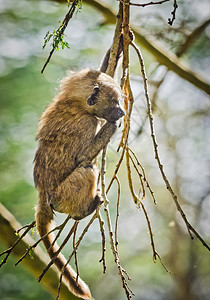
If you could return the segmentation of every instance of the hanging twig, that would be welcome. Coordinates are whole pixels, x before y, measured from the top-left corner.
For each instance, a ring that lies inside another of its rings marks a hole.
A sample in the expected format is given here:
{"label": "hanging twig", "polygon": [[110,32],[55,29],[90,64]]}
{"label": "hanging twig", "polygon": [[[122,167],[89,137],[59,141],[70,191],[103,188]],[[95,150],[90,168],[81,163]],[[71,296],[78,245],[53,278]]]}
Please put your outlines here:
{"label": "hanging twig", "polygon": [[79,0],[74,0],[69,10],[59,28],[56,32],[55,38],[54,39],[53,46],[52,50],[51,50],[46,62],[45,63],[41,71],[41,73],[43,73],[48,63],[49,63],[52,56],[54,52],[58,47],[59,44],[61,40],[65,30],[69,22],[73,15],[78,4]]}
{"label": "hanging twig", "polygon": [[67,223],[71,218],[70,215],[68,215],[65,221],[59,226],[60,228],[50,247],[48,250],[49,252],[51,249],[52,248],[59,237],[64,228]]}
{"label": "hanging twig", "polygon": [[120,196],[120,182],[116,174],[115,179],[117,183],[118,189],[117,196],[118,194],[117,199],[116,212],[115,227],[115,244],[117,250],[118,242],[118,230],[119,214],[120,216],[119,212]]}
{"label": "hanging twig", "polygon": [[[134,100],[133,97],[131,89],[129,92],[130,94],[129,103],[128,101],[128,97],[127,95],[125,98],[125,102],[127,102],[128,107],[126,112],[124,124],[123,136],[122,140],[124,141],[122,146],[122,152],[120,158],[117,163],[115,169],[112,179],[111,179],[107,188],[106,193],[108,194],[109,191],[113,183],[122,163],[127,145],[130,129],[130,119],[133,107]],[[129,88],[125,83],[125,87],[126,85],[130,90],[130,86]],[[128,89],[126,92],[128,96],[128,94]],[[128,78],[127,81],[129,80]]]}
{"label": "hanging twig", "polygon": [[[139,175],[140,179],[143,180],[141,179],[143,176],[143,179],[146,184],[146,186],[149,190],[154,202],[154,204],[157,204],[157,202],[154,196],[154,193],[150,186],[150,185],[146,177],[146,174],[144,169],[142,165],[137,157],[133,151],[128,147],[126,148],[131,152],[135,159],[138,166],[140,166],[140,167],[142,171],[143,175],[139,173],[139,172],[135,163],[130,155],[129,155],[134,166],[134,167]],[[145,190],[143,194],[144,196],[145,194]]]}
{"label": "hanging twig", "polygon": [[[72,252],[69,256],[68,260],[67,260],[65,265],[63,267],[60,274],[59,282],[57,290],[58,291],[56,299],[57,300],[59,299],[60,290],[61,288],[63,275],[65,271],[66,267],[70,261],[75,252],[78,248],[84,236],[87,232],[89,228],[94,221],[98,216],[98,211],[96,211],[92,217],[91,219],[83,230],[83,231],[78,240]],[[77,221],[76,221],[74,225],[75,225]]]}
{"label": "hanging twig", "polygon": [[74,232],[73,237],[73,248],[75,252],[74,253],[75,259],[75,263],[77,274],[76,279],[76,283],[78,282],[79,274],[79,269],[77,255],[77,249],[75,249],[76,245],[76,233],[79,222],[80,221],[77,221]]}
{"label": "hanging twig", "polygon": [[149,228],[150,240],[153,253],[153,261],[156,262],[157,258],[158,257],[162,265],[167,272],[172,274],[172,272],[167,269],[167,268],[162,261],[161,257],[160,256],[156,250],[154,241],[152,229],[150,220],[146,209],[143,203],[137,196],[134,191],[133,186],[131,172],[130,164],[129,160],[130,158],[129,153],[127,148],[126,155],[126,162],[128,177],[129,186],[134,202],[137,206],[139,208],[141,207],[145,216],[147,222],[148,230]]}
{"label": "hanging twig", "polygon": [[[127,282],[123,274],[124,273],[124,269],[121,266],[117,249],[116,248],[114,240],[112,227],[110,215],[108,205],[109,202],[106,196],[105,179],[105,172],[106,154],[106,150],[105,148],[102,154],[101,176],[101,182],[102,196],[104,200],[104,210],[105,212],[108,225],[110,241],[111,247],[115,260],[118,270],[118,272],[121,278],[123,287],[125,291],[127,298],[127,299],[131,299],[132,295],[134,295],[133,293],[128,286]],[[126,274],[128,273],[126,272],[125,272]]]}
{"label": "hanging twig", "polygon": [[166,185],[166,187],[169,191],[175,203],[175,204],[185,223],[191,239],[193,239],[192,231],[195,235],[210,252],[210,248],[194,228],[188,221],[178,201],[177,195],[174,192],[164,171],[163,166],[160,159],[158,149],[158,145],[156,139],[154,127],[154,122],[152,113],[151,108],[151,104],[148,92],[147,79],[145,70],[144,63],[141,53],[138,47],[132,42],[131,44],[135,50],[138,56],[140,63],[142,76],[143,78],[145,94],[148,110],[149,121],[150,123],[151,136],[152,138],[155,155],[155,159],[156,159],[163,179]]}
{"label": "hanging twig", "polygon": [[99,209],[98,211],[98,217],[97,215],[99,222],[101,235],[102,237],[102,256],[100,260],[98,261],[101,262],[102,260],[103,264],[103,273],[107,272],[106,271],[106,262],[105,258],[106,246],[106,242],[105,233],[104,226],[104,222],[102,218]]}
{"label": "hanging twig", "polygon": [[[131,155],[130,155],[128,151],[127,152],[129,156],[129,160],[130,159],[133,165],[133,166],[137,173],[140,180],[140,184],[142,189],[142,200],[144,200],[146,195],[146,194],[142,178],[143,176],[139,171],[137,167],[135,162],[134,161],[134,160]],[[139,193],[140,195],[141,193],[141,189]],[[127,146],[127,150],[129,149]]]}
{"label": "hanging twig", "polygon": [[172,12],[171,11],[172,18],[168,18],[168,24],[172,26],[174,21],[176,17],[176,11],[178,7],[177,0],[174,0],[173,8],[174,6],[174,8]]}
{"label": "hanging twig", "polygon": [[[196,41],[203,32],[205,29],[210,23],[210,19],[207,19],[201,24],[197,27],[188,35],[183,43],[178,49],[175,53],[177,57],[180,57],[189,50],[190,46]],[[155,108],[155,106],[158,95],[159,90],[161,86],[165,80],[169,70],[167,69],[165,69],[155,88],[155,89],[151,98],[151,109],[154,114]],[[145,125],[148,115],[144,118],[144,119],[140,128],[137,133],[139,135],[141,134]],[[157,66],[157,68],[161,66],[161,64]]]}

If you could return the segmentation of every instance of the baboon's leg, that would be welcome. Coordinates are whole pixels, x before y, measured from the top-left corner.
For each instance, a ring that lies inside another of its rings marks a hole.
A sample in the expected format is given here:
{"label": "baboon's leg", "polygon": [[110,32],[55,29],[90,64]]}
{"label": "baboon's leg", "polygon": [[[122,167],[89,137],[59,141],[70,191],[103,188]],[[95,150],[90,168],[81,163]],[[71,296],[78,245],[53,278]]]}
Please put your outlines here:
{"label": "baboon's leg", "polygon": [[92,213],[102,202],[99,194],[97,189],[98,171],[96,166],[89,163],[84,163],[77,168],[56,188],[55,192],[50,195],[50,202],[52,206],[56,211],[68,214],[74,219],[78,220],[83,218]]}

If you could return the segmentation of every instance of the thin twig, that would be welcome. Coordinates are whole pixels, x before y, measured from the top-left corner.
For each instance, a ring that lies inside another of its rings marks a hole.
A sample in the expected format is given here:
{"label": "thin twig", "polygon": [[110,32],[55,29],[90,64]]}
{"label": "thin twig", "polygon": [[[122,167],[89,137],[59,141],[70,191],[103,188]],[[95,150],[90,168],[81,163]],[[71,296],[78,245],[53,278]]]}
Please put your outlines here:
{"label": "thin twig", "polygon": [[129,186],[131,193],[132,196],[135,204],[136,204],[138,208],[142,207],[142,209],[146,218],[147,223],[150,235],[150,239],[153,252],[153,261],[155,262],[157,258],[156,257],[156,251],[153,236],[153,234],[149,217],[148,216],[147,212],[145,208],[145,207],[142,202],[135,193],[134,191],[132,179],[131,173],[130,162],[130,158],[129,153],[127,148],[126,155],[126,162],[128,178]]}
{"label": "thin twig", "polygon": [[43,236],[36,242],[27,249],[26,251],[21,257],[15,264],[16,267],[27,255],[30,251],[34,248],[45,238],[50,234],[55,231],[57,230],[62,231],[64,227],[63,224],[59,226],[57,226],[48,232]]}
{"label": "thin twig", "polygon": [[48,253],[53,246],[63,230],[65,226],[70,218],[70,216],[67,216],[66,220],[61,224],[62,225],[57,226],[48,232],[43,236],[38,241],[28,248],[26,252],[24,254],[15,264],[16,267],[26,256],[31,250],[37,246],[40,242],[41,241],[47,236],[53,232],[57,230],[59,230],[58,233],[55,238],[52,244],[48,250]]}
{"label": "thin twig", "polygon": [[120,196],[120,182],[117,176],[116,174],[115,179],[117,183],[118,189],[117,204],[116,218],[115,221],[115,245],[117,250],[118,244],[118,238],[117,233],[118,235],[118,230],[119,214],[120,216],[119,212]]}
{"label": "thin twig", "polygon": [[145,3],[139,4],[141,3],[134,3],[128,2],[128,3],[123,0],[120,0],[120,2],[124,3],[122,4],[133,6],[144,7],[152,5],[156,5],[160,4],[159,5],[164,3],[167,2],[172,1],[170,0],[164,0],[155,2],[153,1]]}
{"label": "thin twig", "polygon": [[113,236],[113,232],[112,227],[110,215],[108,205],[109,201],[108,201],[106,196],[105,179],[105,173],[106,153],[106,149],[104,149],[102,155],[101,175],[101,184],[102,196],[104,200],[104,210],[105,212],[108,225],[110,241],[111,247],[115,260],[118,270],[118,272],[121,278],[123,287],[125,291],[127,298],[127,299],[131,299],[132,295],[134,295],[133,293],[128,286],[127,282],[123,274],[123,270],[124,270],[121,266],[117,249],[116,249],[114,240]]}
{"label": "thin twig", "polygon": [[11,247],[1,253],[0,252],[0,256],[1,256],[7,253],[6,257],[4,258],[0,264],[0,267],[7,262],[7,260],[12,251],[16,246],[23,238],[30,230],[31,228],[35,227],[36,222],[34,221],[28,225],[26,225],[19,229],[18,232],[24,228],[27,228],[23,233]]}
{"label": "thin twig", "polygon": [[[177,57],[181,57],[183,54],[187,52],[190,47],[195,41],[197,39],[198,39],[205,29],[210,23],[210,19],[207,19],[201,24],[197,27],[187,36],[185,41],[184,42],[178,49],[175,54],[176,54]],[[158,82],[153,93],[151,100],[152,107],[151,108],[153,113],[154,113],[156,101],[158,96],[158,92],[168,73],[168,69],[166,69],[162,75],[162,76]],[[143,129],[144,126],[148,117],[149,116],[146,116],[143,121],[141,126],[137,133],[137,135],[140,135],[142,133]],[[158,65],[157,68],[161,66],[162,65]]]}
{"label": "thin twig", "polygon": [[57,293],[56,300],[59,300],[60,294],[62,283],[63,273],[61,273],[59,278],[59,282],[57,290]]}
{"label": "thin twig", "polygon": [[34,227],[36,226],[36,221],[33,221],[29,224],[27,224],[15,231],[16,234],[20,234],[18,233],[25,228],[29,228],[29,230]]}
{"label": "thin twig", "polygon": [[172,12],[171,11],[172,18],[168,18],[168,24],[172,26],[174,21],[175,21],[176,15],[176,11],[178,7],[177,0],[174,0],[173,8],[174,6],[174,8]]}
{"label": "thin twig", "polygon": [[106,271],[106,262],[105,258],[106,246],[106,242],[105,233],[104,226],[104,222],[101,216],[100,211],[98,211],[98,217],[100,228],[100,230],[102,238],[102,256],[100,260],[98,261],[101,262],[102,260],[103,264],[103,273],[107,272]]}
{"label": "thin twig", "polygon": [[179,204],[177,195],[174,192],[164,171],[163,166],[160,159],[158,149],[158,145],[156,139],[154,126],[154,122],[151,109],[151,104],[148,91],[147,81],[144,63],[141,53],[138,47],[132,42],[132,44],[131,44],[135,50],[138,56],[140,63],[142,76],[143,78],[145,94],[147,104],[149,120],[151,133],[152,140],[155,154],[155,159],[156,159],[163,179],[166,185],[166,187],[170,193],[180,214],[183,219],[185,223],[191,239],[193,239],[192,231],[195,235],[210,252],[210,248],[194,228],[188,221],[184,212]]}
{"label": "thin twig", "polygon": [[155,245],[153,235],[152,229],[151,227],[151,223],[146,210],[144,205],[141,200],[141,206],[143,211],[146,218],[149,231],[151,244],[153,252],[153,261],[155,262],[157,259],[156,254],[157,256],[157,250],[156,252]]}
{"label": "thin twig", "polygon": [[161,264],[167,273],[174,275],[178,275],[172,272],[166,267],[161,258],[159,254],[156,252],[156,254]]}
{"label": "thin twig", "polygon": [[65,265],[63,267],[60,274],[59,282],[57,290],[58,291],[56,299],[57,300],[59,299],[60,290],[61,288],[63,275],[65,271],[66,267],[70,261],[75,252],[78,248],[84,236],[87,232],[89,228],[93,222],[98,216],[98,212],[96,211],[93,216],[84,229],[79,238],[72,252],[69,256],[68,260],[67,260]]}
{"label": "thin twig", "polygon": [[174,274],[169,270],[168,269],[163,262],[161,257],[157,251],[156,252],[155,246],[151,224],[148,214],[145,207],[143,203],[141,202],[142,209],[144,213],[146,218],[149,231],[151,244],[153,252],[153,261],[156,262],[158,256],[158,258],[161,264],[165,270],[167,272],[171,274]]}
{"label": "thin twig", "polygon": [[[128,153],[129,157],[133,165],[133,166],[137,173],[139,177],[142,190],[142,200],[144,200],[146,195],[145,189],[144,186],[142,177],[144,176],[139,172],[139,171],[137,167],[135,162],[134,161],[134,160],[130,154],[129,155],[129,151]],[[129,147],[126,148],[129,150]],[[140,192],[139,193],[140,195]]]}
{"label": "thin twig", "polygon": [[[132,149],[128,147],[128,150],[131,152],[135,159],[137,163],[137,165],[139,165],[142,171],[143,175],[143,180],[145,181],[146,185],[146,186],[149,190],[154,202],[154,204],[157,204],[157,202],[154,196],[154,193],[150,186],[148,181],[146,177],[146,174],[144,168],[141,164],[135,153],[131,150]],[[132,162],[133,164],[133,159]]]}
{"label": "thin twig", "polygon": [[48,247],[48,253],[54,245],[57,240],[62,232],[64,228],[67,223],[71,218],[71,217],[72,216],[68,215],[65,221],[59,226],[60,228],[57,234],[50,247],[49,249]]}
{"label": "thin twig", "polygon": [[[122,147],[122,152],[120,158],[117,163],[115,169],[112,179],[111,179],[107,188],[106,192],[108,195],[108,193],[119,170],[123,160],[125,152],[127,146],[130,129],[130,119],[133,107],[134,100],[132,92],[129,83],[128,85],[129,79],[128,75],[125,84],[127,86],[126,88],[127,90],[125,91],[126,95],[125,100],[128,104],[128,109],[127,109],[124,121],[124,129],[122,134],[123,134],[124,145]],[[129,92],[129,97],[128,95]]]}
{"label": "thin twig", "polygon": [[76,241],[76,233],[79,222],[77,221],[73,236],[73,249],[75,250],[74,254],[75,258],[75,263],[77,274],[76,279],[76,283],[78,283],[79,274],[79,270],[77,256],[77,250],[75,249],[76,243],[75,245]]}
{"label": "thin twig", "polygon": [[62,274],[64,271],[66,266],[70,261],[75,252],[78,248],[80,243],[82,240],[84,236],[87,232],[89,228],[93,222],[98,216],[97,217],[98,212],[96,211],[94,215],[93,215],[91,219],[83,230],[83,231],[80,236],[71,254],[70,254],[65,266],[63,267]]}
{"label": "thin twig", "polygon": [[[71,6],[62,23],[61,24],[59,33],[59,37],[61,37],[63,34],[65,30],[68,25],[69,22],[73,15],[78,3],[78,0],[74,0],[74,1]],[[43,73],[46,67],[50,61],[51,58],[56,48],[56,45],[54,45],[52,49],[53,50],[51,50],[46,62],[45,63],[41,71],[41,73]]]}

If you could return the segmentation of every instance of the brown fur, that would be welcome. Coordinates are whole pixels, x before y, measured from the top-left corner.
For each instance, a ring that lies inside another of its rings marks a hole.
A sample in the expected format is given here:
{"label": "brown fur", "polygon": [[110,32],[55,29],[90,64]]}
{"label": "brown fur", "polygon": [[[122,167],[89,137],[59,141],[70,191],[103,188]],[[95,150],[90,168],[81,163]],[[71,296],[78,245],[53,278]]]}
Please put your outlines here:
{"label": "brown fur", "polygon": [[[79,72],[69,72],[61,83],[60,92],[54,99],[43,114],[40,120],[37,138],[39,141],[39,147],[35,155],[34,177],[35,185],[39,192],[39,200],[36,212],[36,221],[38,230],[41,237],[49,231],[53,218],[53,209],[59,212],[68,214],[74,219],[78,220],[83,218],[92,213],[102,202],[100,196],[100,192],[97,188],[98,172],[96,165],[96,158],[100,151],[106,146],[116,129],[116,121],[124,114],[119,105],[119,100],[121,97],[121,92],[119,87],[112,78],[103,73],[87,69]],[[91,295],[89,289],[85,283],[79,278],[78,283],[76,281],[76,274],[68,264],[64,276],[68,284],[69,290],[75,295],[84,299],[90,299]],[[43,239],[46,248],[52,258],[58,246],[56,244],[50,248],[53,240],[53,234]],[[60,254],[54,262],[60,271],[67,260]],[[97,132],[99,122],[99,118],[105,119],[107,123]]]}

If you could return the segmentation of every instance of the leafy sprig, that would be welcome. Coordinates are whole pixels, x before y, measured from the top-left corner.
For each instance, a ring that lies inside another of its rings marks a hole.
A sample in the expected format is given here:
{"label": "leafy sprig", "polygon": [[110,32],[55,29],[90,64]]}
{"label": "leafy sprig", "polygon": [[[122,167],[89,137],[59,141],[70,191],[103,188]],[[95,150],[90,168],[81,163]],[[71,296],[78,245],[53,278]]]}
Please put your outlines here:
{"label": "leafy sprig", "polygon": [[56,50],[59,50],[59,45],[62,49],[66,48],[70,48],[69,43],[63,39],[67,36],[62,32],[63,24],[61,21],[59,21],[60,25],[58,29],[57,30],[53,30],[53,32],[51,33],[48,31],[45,36],[44,39],[44,44],[42,48],[44,49],[50,40],[52,40],[51,46]]}

